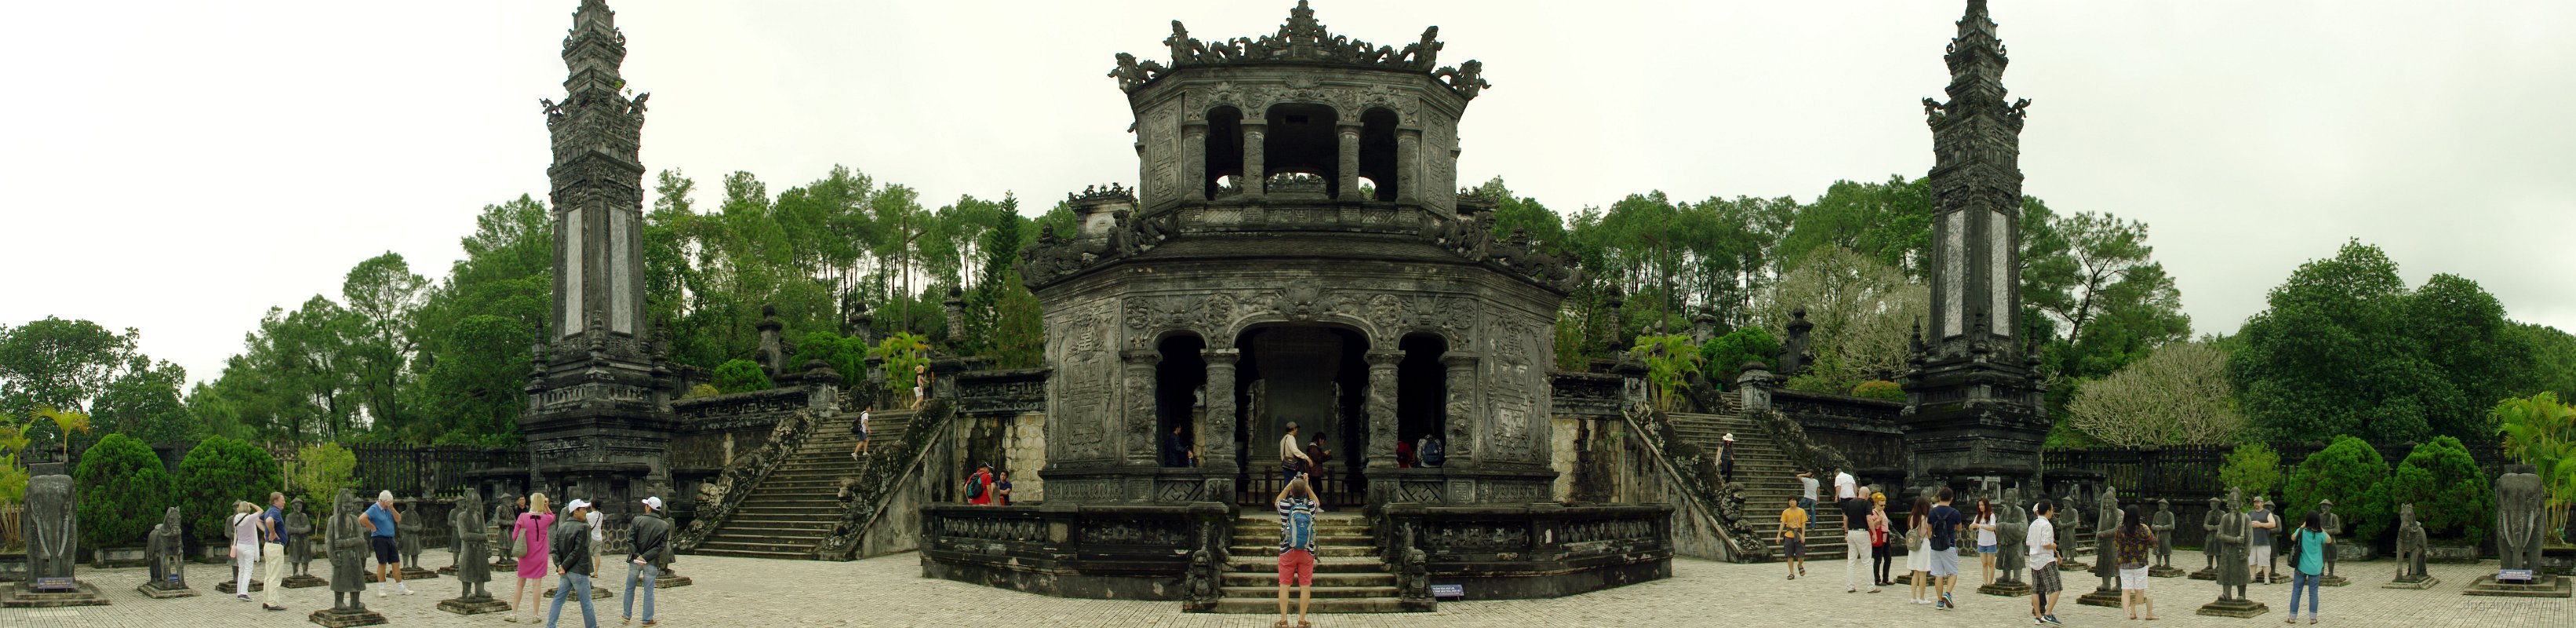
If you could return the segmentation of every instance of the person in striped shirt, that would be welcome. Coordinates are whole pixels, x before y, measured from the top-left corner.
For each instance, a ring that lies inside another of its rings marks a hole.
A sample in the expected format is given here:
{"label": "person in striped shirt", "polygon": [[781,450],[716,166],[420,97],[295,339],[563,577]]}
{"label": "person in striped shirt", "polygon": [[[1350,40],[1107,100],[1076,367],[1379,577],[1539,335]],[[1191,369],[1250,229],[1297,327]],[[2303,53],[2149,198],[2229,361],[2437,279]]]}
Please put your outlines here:
{"label": "person in striped shirt", "polygon": [[1290,480],[1276,499],[1276,509],[1281,514],[1280,527],[1281,544],[1278,565],[1279,582],[1278,603],[1280,618],[1273,627],[1288,626],[1288,604],[1289,588],[1293,581],[1299,591],[1297,626],[1309,626],[1305,618],[1311,595],[1311,585],[1316,564],[1314,517],[1321,509],[1305,477],[1301,476]]}

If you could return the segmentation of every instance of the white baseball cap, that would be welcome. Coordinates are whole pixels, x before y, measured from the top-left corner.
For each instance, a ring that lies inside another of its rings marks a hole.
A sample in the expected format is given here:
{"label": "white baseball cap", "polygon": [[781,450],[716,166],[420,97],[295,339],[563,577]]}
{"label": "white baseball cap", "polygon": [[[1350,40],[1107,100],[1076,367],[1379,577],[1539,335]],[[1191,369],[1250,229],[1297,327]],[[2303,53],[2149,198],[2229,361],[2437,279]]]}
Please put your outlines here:
{"label": "white baseball cap", "polygon": [[580,509],[590,506],[590,503],[583,499],[572,499],[567,506],[568,509]]}
{"label": "white baseball cap", "polygon": [[663,502],[657,497],[647,497],[640,501],[652,510],[661,510],[663,507]]}

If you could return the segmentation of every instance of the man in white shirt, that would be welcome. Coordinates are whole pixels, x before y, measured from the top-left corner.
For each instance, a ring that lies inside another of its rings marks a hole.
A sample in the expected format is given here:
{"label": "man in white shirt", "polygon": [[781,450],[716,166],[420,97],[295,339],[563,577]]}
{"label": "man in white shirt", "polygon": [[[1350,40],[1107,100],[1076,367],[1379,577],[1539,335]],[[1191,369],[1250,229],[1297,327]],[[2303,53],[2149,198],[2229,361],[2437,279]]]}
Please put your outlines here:
{"label": "man in white shirt", "polygon": [[1849,473],[1847,469],[1836,471],[1834,480],[1837,501],[1845,499],[1849,499],[1859,496],[1855,477]]}
{"label": "man in white shirt", "polygon": [[[1798,505],[1808,517],[1808,524],[1812,525],[1815,513],[1819,488],[1819,482],[1809,472],[1801,472],[1795,475],[1801,483],[1802,490]],[[1805,538],[1803,534],[1807,526],[1801,526],[1801,538]]]}
{"label": "man in white shirt", "polygon": [[2026,536],[2028,563],[2032,576],[2034,624],[2059,624],[2053,614],[2054,600],[2049,595],[2062,591],[2062,585],[2056,564],[2058,556],[2052,517],[2056,509],[2048,500],[2040,500],[2034,505],[2033,519],[2029,525]]}
{"label": "man in white shirt", "polygon": [[1302,465],[1295,468],[1284,471],[1283,487],[1289,482],[1294,481],[1301,473],[1298,469],[1310,471],[1316,467],[1314,462],[1303,450],[1297,440],[1298,426],[1294,421],[1286,424],[1280,447],[1280,454],[1284,469],[1292,467],[1292,459]]}

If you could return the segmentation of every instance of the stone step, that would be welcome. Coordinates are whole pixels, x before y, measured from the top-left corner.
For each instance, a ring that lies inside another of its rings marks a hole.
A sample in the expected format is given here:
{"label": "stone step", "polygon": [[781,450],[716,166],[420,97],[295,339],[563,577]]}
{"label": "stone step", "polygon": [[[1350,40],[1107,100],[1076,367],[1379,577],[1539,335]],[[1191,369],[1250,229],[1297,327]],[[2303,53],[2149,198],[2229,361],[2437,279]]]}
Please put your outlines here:
{"label": "stone step", "polygon": [[756,493],[743,501],[742,507],[754,507],[769,506],[828,509],[836,508],[839,504],[837,497],[830,493],[816,494],[784,494]]}
{"label": "stone step", "polygon": [[827,531],[827,526],[805,527],[796,527],[768,524],[757,524],[747,525],[737,523],[724,526],[709,538],[718,540],[733,539],[751,540],[785,538],[821,538]]}
{"label": "stone step", "polygon": [[[1369,573],[1384,574],[1383,562],[1374,557],[1351,557],[1321,556],[1317,558],[1316,573]],[[1275,580],[1277,565],[1277,557],[1274,551],[1257,554],[1234,554],[1230,556],[1227,565],[1227,572],[1251,574],[1270,574]]]}
{"label": "stone step", "polygon": [[[1378,555],[1377,549],[1372,546],[1344,546],[1318,545],[1314,551],[1318,557],[1369,557]],[[1278,545],[1239,545],[1228,547],[1231,554],[1238,556],[1257,555],[1276,550]]]}
{"label": "stone step", "polygon": [[[1383,573],[1319,573],[1315,574],[1312,583],[1316,587],[1336,586],[1343,587],[1393,587],[1395,583],[1394,575]],[[1222,585],[1229,587],[1245,586],[1252,587],[1276,587],[1277,579],[1275,571],[1262,573],[1230,572],[1222,574]]]}
{"label": "stone step", "polygon": [[692,554],[697,555],[755,558],[780,559],[808,559],[812,556],[804,551],[749,549],[721,548],[708,547],[709,544],[703,544]]}
{"label": "stone step", "polygon": [[[1337,533],[1319,532],[1313,536],[1316,542],[1323,545],[1367,545],[1374,543],[1374,537],[1364,532],[1341,532]],[[1266,545],[1274,545],[1281,540],[1281,536],[1276,529],[1264,531],[1237,531],[1233,538],[1237,544]]]}
{"label": "stone step", "polygon": [[[1393,598],[1397,596],[1396,586],[1327,586],[1320,584],[1313,584],[1305,589],[1305,594],[1318,601],[1330,598]],[[1278,588],[1275,573],[1269,586],[1221,586],[1221,598],[1268,598],[1275,606]],[[1293,588],[1290,592],[1292,610],[1301,592]]]}
{"label": "stone step", "polygon": [[[1431,609],[1408,609],[1398,600],[1392,597],[1380,598],[1327,598],[1317,597],[1308,602],[1307,611],[1314,614],[1427,612]],[[1270,599],[1238,598],[1230,597],[1222,598],[1207,612],[1225,614],[1276,614],[1278,610],[1274,588]],[[1292,599],[1290,604],[1293,613],[1297,601]]]}

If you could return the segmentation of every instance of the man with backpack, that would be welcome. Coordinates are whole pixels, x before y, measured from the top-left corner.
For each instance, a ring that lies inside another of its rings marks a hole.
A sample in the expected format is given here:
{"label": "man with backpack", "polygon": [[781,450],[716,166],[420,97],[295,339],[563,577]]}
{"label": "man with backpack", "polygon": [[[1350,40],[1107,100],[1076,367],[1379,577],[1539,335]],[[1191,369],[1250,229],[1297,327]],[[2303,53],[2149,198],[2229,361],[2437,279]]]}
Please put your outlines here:
{"label": "man with backpack", "polygon": [[1442,441],[1434,436],[1427,434],[1421,438],[1415,450],[1421,464],[1420,466],[1436,468],[1445,463],[1445,452],[1443,448]]}
{"label": "man with backpack", "polygon": [[993,483],[993,475],[990,465],[987,463],[982,465],[968,477],[966,492],[969,505],[991,505],[993,500],[991,487]]}

